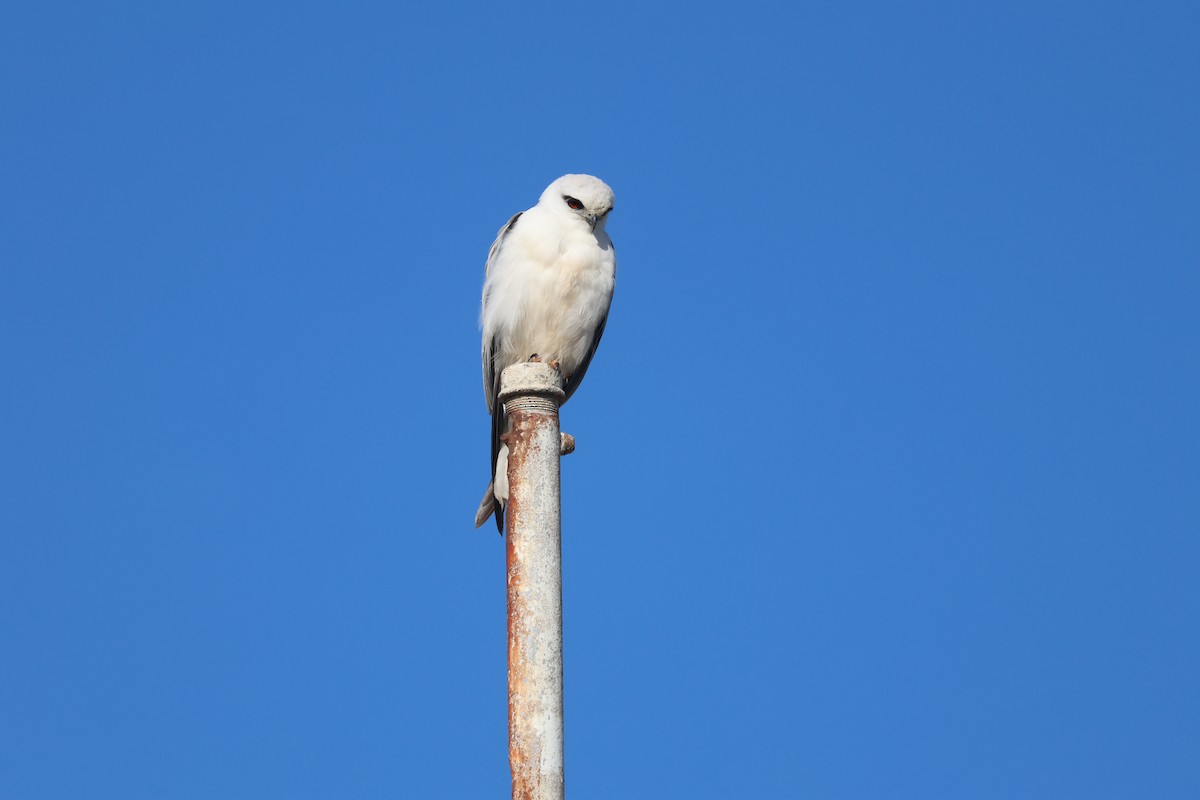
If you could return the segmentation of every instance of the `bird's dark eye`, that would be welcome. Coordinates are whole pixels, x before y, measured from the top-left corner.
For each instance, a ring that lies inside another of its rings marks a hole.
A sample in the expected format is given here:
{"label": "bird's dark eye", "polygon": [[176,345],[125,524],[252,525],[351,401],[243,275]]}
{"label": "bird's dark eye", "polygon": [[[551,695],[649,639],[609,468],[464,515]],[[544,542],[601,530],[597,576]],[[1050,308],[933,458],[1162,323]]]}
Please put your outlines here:
{"label": "bird's dark eye", "polygon": [[571,209],[575,210],[579,210],[583,208],[583,203],[577,199],[573,197],[568,196],[564,196],[564,200]]}

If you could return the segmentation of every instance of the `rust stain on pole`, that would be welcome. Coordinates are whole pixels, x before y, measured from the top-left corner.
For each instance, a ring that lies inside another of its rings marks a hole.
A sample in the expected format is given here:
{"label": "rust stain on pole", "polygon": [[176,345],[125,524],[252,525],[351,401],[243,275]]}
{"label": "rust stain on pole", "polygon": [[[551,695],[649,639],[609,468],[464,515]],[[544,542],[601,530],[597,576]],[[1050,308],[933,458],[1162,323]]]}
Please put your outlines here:
{"label": "rust stain on pole", "polygon": [[501,395],[512,425],[507,441],[509,449],[506,559],[507,567],[509,724],[509,746],[513,800],[561,800],[564,796],[560,485],[559,458],[567,443],[560,437],[558,407],[563,395],[559,373],[544,363],[526,363],[512,366],[503,373]]}

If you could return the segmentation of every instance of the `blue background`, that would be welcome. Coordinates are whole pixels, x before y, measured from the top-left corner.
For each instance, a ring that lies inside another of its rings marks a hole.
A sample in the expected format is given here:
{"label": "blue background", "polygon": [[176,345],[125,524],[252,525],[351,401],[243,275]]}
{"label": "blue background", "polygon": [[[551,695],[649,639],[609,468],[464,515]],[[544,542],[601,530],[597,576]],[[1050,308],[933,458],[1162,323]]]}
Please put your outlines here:
{"label": "blue background", "polygon": [[470,798],[507,796],[503,540],[470,522],[487,479],[487,436],[476,323],[484,257],[498,227],[563,172],[593,172],[616,189],[617,296],[599,357],[563,418],[580,449],[563,463],[568,787],[572,798],[1179,798],[1200,796],[1200,430],[1200,147],[1200,12],[1194,3],[617,4],[50,3],[5,3],[0,23],[0,798]]}

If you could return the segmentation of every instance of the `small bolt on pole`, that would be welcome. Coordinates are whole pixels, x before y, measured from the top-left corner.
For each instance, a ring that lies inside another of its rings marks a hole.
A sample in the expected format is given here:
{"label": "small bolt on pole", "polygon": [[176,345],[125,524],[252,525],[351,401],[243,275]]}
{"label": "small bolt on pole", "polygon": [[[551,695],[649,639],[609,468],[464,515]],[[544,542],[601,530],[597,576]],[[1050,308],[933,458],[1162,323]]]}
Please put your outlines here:
{"label": "small bolt on pole", "polygon": [[564,397],[559,372],[548,364],[529,362],[511,366],[502,373],[500,396],[512,425],[506,439],[509,448],[506,558],[507,566],[509,741],[513,800],[560,800],[564,799],[563,721],[563,676],[560,487],[560,456],[575,449],[571,437],[560,433],[558,408]]}

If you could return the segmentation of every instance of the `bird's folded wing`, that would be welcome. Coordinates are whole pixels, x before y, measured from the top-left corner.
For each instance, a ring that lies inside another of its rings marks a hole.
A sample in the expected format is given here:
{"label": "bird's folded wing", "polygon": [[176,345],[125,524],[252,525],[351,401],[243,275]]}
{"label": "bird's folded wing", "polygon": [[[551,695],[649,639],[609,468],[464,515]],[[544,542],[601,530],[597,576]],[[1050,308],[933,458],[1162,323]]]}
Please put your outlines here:
{"label": "bird's folded wing", "polygon": [[[497,349],[497,344],[493,337],[489,336],[485,333],[482,350],[482,365],[485,396],[489,413],[493,413],[498,400],[499,386],[499,376],[494,360]],[[488,279],[497,260],[506,237],[512,231],[523,212],[517,212],[500,230],[490,249],[485,267],[484,294],[482,301],[482,306],[485,314],[490,299],[489,294],[491,287]]]}

